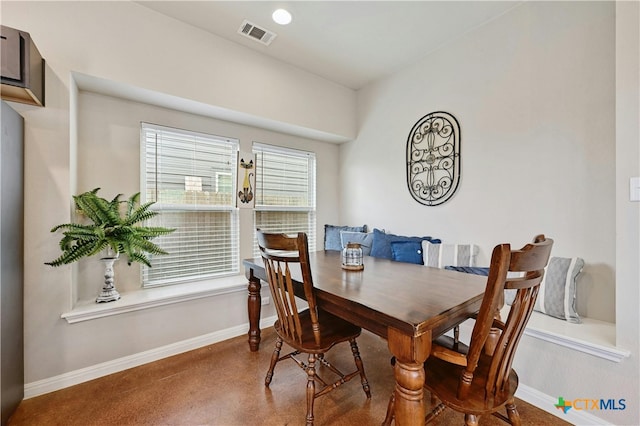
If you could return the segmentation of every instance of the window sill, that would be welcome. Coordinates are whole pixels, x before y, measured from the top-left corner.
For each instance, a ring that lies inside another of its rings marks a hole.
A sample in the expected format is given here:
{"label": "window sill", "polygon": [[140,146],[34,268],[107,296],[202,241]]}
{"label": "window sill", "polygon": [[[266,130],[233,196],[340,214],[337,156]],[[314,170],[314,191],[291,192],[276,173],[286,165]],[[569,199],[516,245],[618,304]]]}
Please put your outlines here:
{"label": "window sill", "polygon": [[79,303],[69,312],[64,313],[60,316],[70,324],[146,309],[213,296],[247,290],[247,280],[244,275],[236,275],[210,281],[137,290],[132,292],[121,293],[121,299],[114,302],[102,303],[96,303],[92,301],[84,301]]}
{"label": "window sill", "polygon": [[[524,334],[533,337],[615,362],[619,362],[630,356],[630,352],[615,346],[616,325],[612,323],[586,318],[582,318],[582,324],[571,323],[536,312],[533,312],[525,330]],[[505,319],[509,307],[505,307],[501,313]]]}

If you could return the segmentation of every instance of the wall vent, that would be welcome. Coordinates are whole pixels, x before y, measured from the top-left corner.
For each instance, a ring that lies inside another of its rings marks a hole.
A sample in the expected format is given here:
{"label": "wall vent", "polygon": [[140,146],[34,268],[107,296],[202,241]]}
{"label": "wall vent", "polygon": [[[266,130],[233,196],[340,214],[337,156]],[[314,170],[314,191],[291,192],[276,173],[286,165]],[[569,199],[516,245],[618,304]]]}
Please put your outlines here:
{"label": "wall vent", "polygon": [[252,23],[246,20],[244,20],[242,24],[238,30],[238,33],[244,36],[252,39],[266,45],[269,45],[277,35],[270,31],[263,28],[259,27]]}

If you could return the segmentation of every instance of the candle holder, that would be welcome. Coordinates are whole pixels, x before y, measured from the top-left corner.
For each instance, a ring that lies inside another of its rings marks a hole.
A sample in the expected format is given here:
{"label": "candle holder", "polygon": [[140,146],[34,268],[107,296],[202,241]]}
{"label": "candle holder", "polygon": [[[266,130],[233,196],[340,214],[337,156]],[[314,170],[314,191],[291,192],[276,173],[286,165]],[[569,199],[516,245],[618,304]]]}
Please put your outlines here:
{"label": "candle holder", "polygon": [[363,258],[363,251],[359,243],[348,243],[342,252],[342,268],[346,270],[350,270],[357,271],[364,269]]}

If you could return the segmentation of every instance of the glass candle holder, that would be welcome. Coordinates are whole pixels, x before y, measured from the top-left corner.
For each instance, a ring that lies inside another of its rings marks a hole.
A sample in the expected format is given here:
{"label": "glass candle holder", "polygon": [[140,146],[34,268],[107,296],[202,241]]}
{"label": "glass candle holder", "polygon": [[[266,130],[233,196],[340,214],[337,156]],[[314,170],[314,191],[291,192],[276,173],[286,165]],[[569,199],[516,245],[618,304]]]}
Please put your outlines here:
{"label": "glass candle holder", "polygon": [[363,251],[359,243],[348,243],[342,252],[342,268],[348,270],[360,270],[364,269],[363,258]]}

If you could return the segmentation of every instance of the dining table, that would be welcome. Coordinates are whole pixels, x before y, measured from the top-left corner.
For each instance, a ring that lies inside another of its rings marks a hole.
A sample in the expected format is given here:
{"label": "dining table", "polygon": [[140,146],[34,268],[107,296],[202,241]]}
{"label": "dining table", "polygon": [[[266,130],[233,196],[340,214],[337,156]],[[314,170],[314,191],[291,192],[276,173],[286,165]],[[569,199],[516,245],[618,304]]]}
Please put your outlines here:
{"label": "dining table", "polygon": [[[423,401],[423,388],[425,381],[424,362],[430,355],[432,341],[474,315],[480,308],[486,284],[486,277],[443,269],[367,256],[363,258],[364,269],[358,271],[342,269],[341,252],[327,250],[310,252],[310,263],[318,307],[344,319],[387,340],[390,352],[395,358],[394,374],[395,380],[395,423],[399,426],[424,424],[426,407]],[[249,349],[257,352],[260,342],[261,282],[268,282],[262,258],[243,259],[248,285]],[[304,299],[301,276],[294,275],[294,294]]]}

